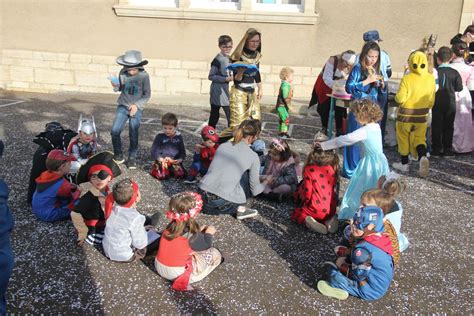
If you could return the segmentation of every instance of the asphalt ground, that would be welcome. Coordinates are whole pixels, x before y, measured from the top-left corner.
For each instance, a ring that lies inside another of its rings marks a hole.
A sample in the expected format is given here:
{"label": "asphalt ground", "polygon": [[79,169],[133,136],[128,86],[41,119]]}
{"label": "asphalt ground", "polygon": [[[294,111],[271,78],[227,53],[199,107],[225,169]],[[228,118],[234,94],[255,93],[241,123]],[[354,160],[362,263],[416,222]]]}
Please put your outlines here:
{"label": "asphalt ground", "polygon": [[[9,204],[16,220],[12,238],[16,261],[7,294],[8,313],[23,314],[270,314],[284,313],[291,314],[429,313],[473,314],[473,256],[472,245],[474,177],[474,158],[472,154],[448,159],[431,159],[431,173],[425,180],[416,176],[417,163],[412,163],[410,173],[406,177],[408,188],[400,199],[405,211],[401,230],[409,237],[410,247],[403,253],[390,289],[384,298],[374,302],[367,302],[351,297],[343,302],[322,296],[316,289],[317,280],[326,272],[322,262],[335,259],[332,248],[342,239],[342,228],[334,235],[317,235],[291,221],[290,215],[294,207],[290,202],[279,203],[258,199],[251,200],[251,206],[259,210],[259,217],[240,221],[230,216],[199,215],[199,223],[216,226],[215,244],[224,254],[226,261],[206,278],[197,284],[192,292],[182,293],[171,290],[170,283],[155,273],[152,260],[127,264],[112,263],[101,252],[88,245],[76,246],[76,234],[70,220],[51,224],[37,221],[26,201],[28,179],[35,147],[33,136],[42,131],[46,123],[54,120],[74,129],[80,114],[95,116],[102,148],[111,150],[110,128],[114,117],[116,96],[84,94],[35,94],[0,91],[0,125],[6,136],[6,152],[0,163],[0,176],[5,179],[11,190]],[[142,200],[138,207],[139,212],[150,215],[158,211],[165,211],[171,195],[184,190],[194,190],[196,186],[173,180],[159,182],[149,175],[151,159],[149,152],[155,135],[160,129],[160,117],[169,111],[177,114],[189,154],[184,165],[191,165],[193,145],[200,141],[197,130],[208,117],[209,108],[150,104],[144,111],[140,135],[139,168],[130,172],[122,165],[123,177],[131,177],[140,185]],[[304,157],[320,122],[313,109],[310,116],[291,116],[294,139],[289,144]],[[277,117],[267,112],[262,119],[266,122],[263,138],[268,141],[275,134]],[[395,148],[385,148],[390,164],[398,160]],[[123,134],[124,144],[128,147],[128,134],[126,129]],[[167,224],[164,218],[159,225],[160,230]],[[342,193],[348,181],[342,180]]]}

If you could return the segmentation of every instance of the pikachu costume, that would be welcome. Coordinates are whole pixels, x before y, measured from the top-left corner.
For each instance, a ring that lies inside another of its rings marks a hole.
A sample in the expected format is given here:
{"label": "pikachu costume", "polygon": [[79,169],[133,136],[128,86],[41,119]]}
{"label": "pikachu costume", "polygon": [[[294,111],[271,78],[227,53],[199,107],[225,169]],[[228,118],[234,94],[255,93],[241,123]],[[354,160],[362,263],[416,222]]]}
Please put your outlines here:
{"label": "pikachu costume", "polygon": [[395,100],[399,105],[396,126],[396,133],[398,145],[398,150],[401,156],[402,164],[408,163],[408,156],[411,152],[411,156],[420,158],[426,155],[426,141],[427,119],[429,111],[433,107],[435,98],[435,79],[433,75],[428,72],[428,63],[426,55],[418,51],[411,54],[409,58],[409,65],[410,73],[406,75],[402,78],[399,90],[395,96]]}

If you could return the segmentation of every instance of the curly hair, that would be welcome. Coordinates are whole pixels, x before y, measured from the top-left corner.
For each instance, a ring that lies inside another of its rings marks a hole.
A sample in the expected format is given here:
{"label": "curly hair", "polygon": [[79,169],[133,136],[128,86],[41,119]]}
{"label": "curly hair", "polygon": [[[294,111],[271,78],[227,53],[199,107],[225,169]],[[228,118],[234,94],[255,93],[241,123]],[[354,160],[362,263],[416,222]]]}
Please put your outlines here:
{"label": "curly hair", "polygon": [[377,122],[381,121],[383,117],[383,113],[380,107],[374,102],[368,99],[362,99],[360,100],[356,100],[351,102],[350,110],[355,116],[357,120],[364,121],[368,123]]}
{"label": "curly hair", "polygon": [[281,80],[283,80],[287,79],[289,75],[294,73],[294,70],[292,68],[288,67],[283,67],[281,70],[279,75]]}

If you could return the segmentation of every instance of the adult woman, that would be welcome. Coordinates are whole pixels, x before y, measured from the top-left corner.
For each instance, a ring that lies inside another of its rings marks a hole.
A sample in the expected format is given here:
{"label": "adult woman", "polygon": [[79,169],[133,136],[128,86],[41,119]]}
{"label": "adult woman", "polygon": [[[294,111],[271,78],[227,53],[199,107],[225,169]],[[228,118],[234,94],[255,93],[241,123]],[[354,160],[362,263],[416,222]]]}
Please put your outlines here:
{"label": "adult woman", "polygon": [[228,142],[221,145],[217,150],[208,171],[201,181],[199,186],[204,203],[203,211],[210,214],[228,214],[237,212],[236,216],[238,220],[258,215],[257,211],[245,207],[247,199],[251,194],[254,196],[259,194],[264,190],[265,186],[260,183],[259,178],[260,161],[257,154],[251,150],[249,145],[253,143],[258,137],[260,133],[260,126],[259,121],[253,120],[246,120],[241,123],[234,136],[233,142]]}
{"label": "adult woman", "polygon": [[[221,133],[221,141],[225,141],[232,137],[233,130],[245,120],[250,118],[259,120],[261,116],[259,100],[262,98],[262,87],[260,71],[244,72],[246,68],[241,67],[234,74],[234,84],[231,89],[230,100],[230,126]],[[253,64],[259,67],[261,56],[261,33],[255,29],[251,28],[246,31],[244,36],[230,57],[231,62],[236,62],[248,64]],[[257,92],[255,88],[255,83],[257,86]]]}
{"label": "adult woman", "polygon": [[[327,134],[327,130],[330,110],[330,99],[327,95],[332,93],[333,85],[336,80],[347,80],[348,76],[350,73],[355,62],[356,58],[355,52],[348,50],[338,55],[332,56],[329,58],[317,79],[315,84],[314,89],[318,97],[318,102],[317,111],[320,116],[322,125],[323,133]],[[336,136],[342,135],[342,123],[343,119],[346,115],[346,108],[335,107]]]}
{"label": "adult woman", "polygon": [[[353,68],[346,83],[346,92],[352,95],[352,100],[369,99],[377,103],[383,87],[383,77],[380,72],[380,46],[374,41],[368,42],[364,45],[360,54],[359,61]],[[359,146],[345,146],[344,151],[343,176],[350,179],[360,159]],[[353,114],[349,113],[347,124],[347,133],[353,132],[360,127],[357,123]]]}

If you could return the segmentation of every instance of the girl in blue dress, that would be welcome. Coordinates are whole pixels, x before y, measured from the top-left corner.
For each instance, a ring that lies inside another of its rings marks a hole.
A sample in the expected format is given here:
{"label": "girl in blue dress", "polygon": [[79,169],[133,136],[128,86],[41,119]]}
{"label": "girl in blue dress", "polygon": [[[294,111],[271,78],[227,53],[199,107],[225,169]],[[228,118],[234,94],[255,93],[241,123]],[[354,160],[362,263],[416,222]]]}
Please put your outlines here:
{"label": "girl in blue dress", "polygon": [[353,101],[350,109],[356,120],[362,127],[346,135],[340,136],[325,142],[319,143],[322,150],[329,150],[358,143],[362,158],[357,165],[343,198],[338,215],[339,220],[351,219],[359,207],[362,194],[367,190],[376,187],[380,177],[389,173],[389,168],[387,160],[383,152],[381,137],[381,130],[378,122],[383,118],[383,113],[379,106],[374,102],[365,98],[364,100]]}
{"label": "girl in blue dress", "polygon": [[[346,83],[346,92],[352,95],[351,100],[368,99],[376,103],[382,95],[383,81],[383,77],[380,72],[380,46],[375,42],[367,42],[363,47],[359,57],[359,61],[353,68]],[[348,146],[344,148],[344,159],[342,175],[350,180],[360,159],[360,154],[357,146]],[[347,133],[351,133],[360,127],[355,118],[353,113],[349,113],[347,120]]]}

